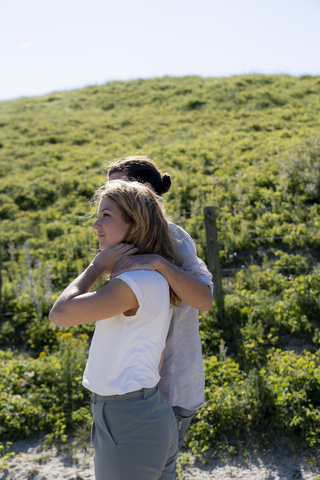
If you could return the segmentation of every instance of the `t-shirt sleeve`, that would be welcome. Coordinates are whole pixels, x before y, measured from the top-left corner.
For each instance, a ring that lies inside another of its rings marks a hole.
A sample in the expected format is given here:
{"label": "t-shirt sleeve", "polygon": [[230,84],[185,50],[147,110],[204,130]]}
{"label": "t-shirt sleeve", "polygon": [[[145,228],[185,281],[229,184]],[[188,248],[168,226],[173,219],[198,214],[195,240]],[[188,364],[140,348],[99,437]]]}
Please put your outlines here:
{"label": "t-shirt sleeve", "polygon": [[135,315],[126,317],[127,321],[132,320],[139,316],[143,312],[141,311],[152,313],[155,309],[160,311],[165,304],[170,305],[170,299],[168,282],[165,279],[159,272],[147,270],[134,270],[121,274],[115,278],[123,281],[131,288],[137,299],[139,307]]}
{"label": "t-shirt sleeve", "polygon": [[137,281],[137,275],[132,275],[132,271],[127,273],[123,273],[116,277],[116,279],[119,279],[126,283],[131,289],[136,297],[139,305],[138,309],[135,315],[126,318],[131,319],[136,318],[140,313],[143,303],[143,296]]}

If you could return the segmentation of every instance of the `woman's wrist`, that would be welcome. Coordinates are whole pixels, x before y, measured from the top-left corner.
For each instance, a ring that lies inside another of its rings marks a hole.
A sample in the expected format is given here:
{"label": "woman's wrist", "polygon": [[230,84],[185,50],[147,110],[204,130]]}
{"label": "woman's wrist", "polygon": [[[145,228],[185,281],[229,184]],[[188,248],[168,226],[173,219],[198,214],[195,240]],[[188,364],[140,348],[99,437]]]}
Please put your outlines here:
{"label": "woman's wrist", "polygon": [[93,279],[91,280],[97,281],[101,276],[110,274],[112,272],[107,271],[105,266],[99,265],[98,262],[95,262],[95,258],[89,265],[85,271],[86,276],[87,276]]}

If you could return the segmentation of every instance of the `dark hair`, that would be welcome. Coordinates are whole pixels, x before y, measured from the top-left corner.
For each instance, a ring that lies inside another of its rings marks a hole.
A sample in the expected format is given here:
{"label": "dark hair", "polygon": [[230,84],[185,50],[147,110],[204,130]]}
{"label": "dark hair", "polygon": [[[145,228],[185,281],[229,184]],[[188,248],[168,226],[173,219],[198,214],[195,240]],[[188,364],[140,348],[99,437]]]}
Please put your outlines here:
{"label": "dark hair", "polygon": [[167,173],[162,173],[156,166],[151,158],[146,156],[127,156],[119,159],[110,164],[108,170],[108,175],[115,173],[121,172],[125,173],[128,179],[132,179],[141,183],[149,183],[157,194],[161,195],[167,192],[171,186],[171,176]]}

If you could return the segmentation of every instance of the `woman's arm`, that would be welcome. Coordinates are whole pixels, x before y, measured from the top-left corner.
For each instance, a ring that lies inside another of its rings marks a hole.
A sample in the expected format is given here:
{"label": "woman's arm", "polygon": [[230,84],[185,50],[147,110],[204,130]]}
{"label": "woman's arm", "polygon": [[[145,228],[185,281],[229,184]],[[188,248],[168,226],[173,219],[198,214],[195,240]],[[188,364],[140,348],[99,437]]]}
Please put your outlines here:
{"label": "woman's arm", "polygon": [[155,270],[162,274],[166,279],[170,286],[182,301],[195,308],[204,311],[208,311],[212,306],[212,294],[211,290],[206,283],[193,275],[177,267],[159,255],[155,254],[145,254],[143,255],[136,255],[122,258],[115,266],[112,272],[112,278],[114,278],[122,273],[129,271],[141,269],[150,270]]}
{"label": "woman's arm", "polygon": [[49,318],[51,322],[59,326],[72,326],[86,323],[90,323],[117,315],[121,313],[128,313],[133,314],[131,310],[136,311],[139,305],[136,297],[128,285],[120,280],[115,279],[100,289],[94,292],[89,292],[91,288],[101,276],[109,273],[116,262],[120,258],[131,251],[138,251],[131,245],[122,244],[106,249],[99,253],[85,271],[74,280],[64,291],[56,301],[49,314]]}

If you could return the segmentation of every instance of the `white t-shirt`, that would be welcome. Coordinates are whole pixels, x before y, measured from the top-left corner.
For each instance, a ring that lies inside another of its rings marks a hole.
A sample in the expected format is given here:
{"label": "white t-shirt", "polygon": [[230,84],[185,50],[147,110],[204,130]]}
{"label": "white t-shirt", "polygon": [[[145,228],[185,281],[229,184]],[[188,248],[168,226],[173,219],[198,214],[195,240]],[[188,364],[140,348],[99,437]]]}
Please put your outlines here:
{"label": "white t-shirt", "polygon": [[[178,406],[188,409],[193,410],[198,408],[204,404],[204,392],[205,382],[203,368],[201,342],[199,331],[199,311],[196,309],[182,302],[182,307],[173,307],[173,312],[172,319],[166,343],[164,362],[162,367],[159,388],[161,392],[167,399],[171,406]],[[172,237],[179,241],[182,252],[182,267],[187,271],[203,281],[213,290],[212,277],[204,262],[197,256],[196,247],[190,235],[181,228],[173,223],[169,223],[169,227]]]}
{"label": "white t-shirt", "polygon": [[159,381],[158,367],[165,344],[171,318],[172,310],[170,306],[169,285],[162,275],[154,271],[138,270],[119,275],[117,278],[127,283],[137,298],[139,307],[135,315],[129,317],[122,314],[106,319],[97,322],[90,349],[89,356],[83,378],[83,385],[91,391],[100,395],[108,395],[123,394],[143,388],[150,388],[156,385]]}

